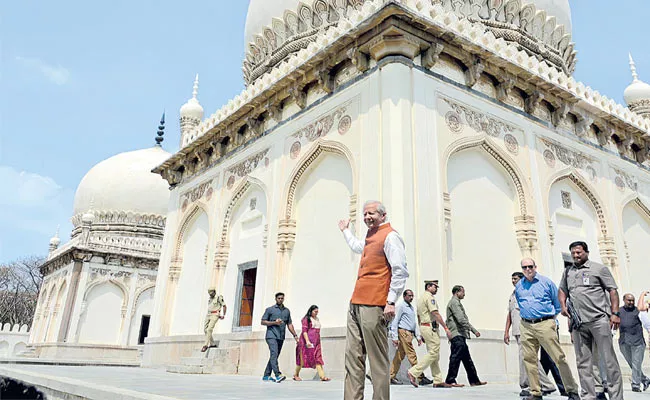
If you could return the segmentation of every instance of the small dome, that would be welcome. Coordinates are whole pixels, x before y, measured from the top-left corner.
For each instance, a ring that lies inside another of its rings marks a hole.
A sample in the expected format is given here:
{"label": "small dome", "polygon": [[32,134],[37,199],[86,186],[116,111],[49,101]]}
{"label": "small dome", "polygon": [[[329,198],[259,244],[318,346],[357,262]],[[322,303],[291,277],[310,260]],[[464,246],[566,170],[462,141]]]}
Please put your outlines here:
{"label": "small dome", "polygon": [[628,106],[632,106],[644,100],[646,101],[650,101],[650,85],[640,80],[637,73],[635,64],[633,59],[630,54],[629,60],[633,78],[633,82],[625,89],[624,94],[624,98]]}
{"label": "small dome", "polygon": [[51,238],[49,243],[51,246],[58,247],[61,242],[61,241],[58,235],[58,234]]}
{"label": "small dome", "polygon": [[95,219],[94,211],[119,211],[143,214],[167,215],[169,192],[167,183],[158,175],[151,172],[153,168],[161,164],[170,157],[170,153],[157,146],[151,148],[118,154],[94,166],[82,179],[75,194],[73,216],[82,215],[82,219],[91,222]]}
{"label": "small dome", "polygon": [[204,115],[204,109],[200,104],[197,98],[198,92],[198,75],[197,73],[195,80],[193,88],[193,97],[186,102],[180,109],[180,118],[186,118],[202,120]]}

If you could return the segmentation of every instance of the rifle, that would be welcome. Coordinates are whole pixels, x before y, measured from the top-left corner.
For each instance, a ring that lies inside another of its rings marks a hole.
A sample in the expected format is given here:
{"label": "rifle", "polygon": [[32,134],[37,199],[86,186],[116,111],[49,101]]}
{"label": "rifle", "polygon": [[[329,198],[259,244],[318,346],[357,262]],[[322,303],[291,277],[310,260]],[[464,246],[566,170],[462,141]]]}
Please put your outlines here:
{"label": "rifle", "polygon": [[570,299],[567,299],[566,302],[567,308],[569,315],[569,332],[572,332],[579,329],[582,323],[580,316],[575,308],[572,303]]}

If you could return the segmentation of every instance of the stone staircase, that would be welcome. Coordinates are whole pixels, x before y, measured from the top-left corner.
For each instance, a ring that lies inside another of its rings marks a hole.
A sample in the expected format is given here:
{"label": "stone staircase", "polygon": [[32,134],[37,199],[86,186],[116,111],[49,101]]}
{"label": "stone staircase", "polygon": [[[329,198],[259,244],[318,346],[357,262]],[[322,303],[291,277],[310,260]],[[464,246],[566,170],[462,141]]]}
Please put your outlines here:
{"label": "stone staircase", "polygon": [[166,368],[167,372],[183,374],[209,374],[232,375],[237,374],[238,370],[240,351],[240,343],[236,341],[229,341],[226,340],[218,342],[217,347],[210,348],[205,352],[201,352],[200,349],[194,350],[191,357],[183,357],[180,364],[170,365]]}
{"label": "stone staircase", "polygon": [[32,359],[38,358],[38,356],[36,352],[36,348],[33,346],[28,345],[25,349],[16,355],[17,357],[22,358],[34,358]]}

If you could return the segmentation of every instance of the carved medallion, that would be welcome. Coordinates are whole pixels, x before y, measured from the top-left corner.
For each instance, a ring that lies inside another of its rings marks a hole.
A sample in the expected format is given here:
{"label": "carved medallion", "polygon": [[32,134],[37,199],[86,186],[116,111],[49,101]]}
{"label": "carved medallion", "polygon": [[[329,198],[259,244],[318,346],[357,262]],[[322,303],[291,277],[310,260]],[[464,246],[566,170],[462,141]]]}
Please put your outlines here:
{"label": "carved medallion", "polygon": [[556,164],[556,160],[555,156],[553,152],[547,149],[547,150],[544,151],[543,156],[545,161],[549,167],[554,168]]}
{"label": "carved medallion", "polygon": [[453,111],[450,111],[446,113],[445,118],[447,124],[449,128],[452,132],[457,134],[461,133],[463,129],[463,125],[461,120],[460,115]]}
{"label": "carved medallion", "polygon": [[270,160],[267,156],[264,160],[264,166],[267,167],[270,165]]}
{"label": "carved medallion", "polygon": [[206,199],[206,200],[210,201],[213,195],[214,191],[212,187],[209,187],[205,195]]}
{"label": "carved medallion", "polygon": [[504,137],[504,142],[506,147],[508,151],[515,155],[519,154],[519,145],[517,140],[514,136],[510,134],[506,134]]}
{"label": "carved medallion", "polygon": [[624,191],[625,189],[625,182],[623,178],[619,175],[617,175],[615,179],[615,183],[617,187],[620,191]]}
{"label": "carved medallion", "polygon": [[561,191],[562,206],[566,209],[572,209],[572,202],[571,193],[566,191]]}
{"label": "carved medallion", "polygon": [[339,122],[338,129],[339,134],[344,135],[348,132],[351,126],[352,120],[350,116],[348,115],[344,115]]}
{"label": "carved medallion", "polygon": [[300,141],[297,141],[293,143],[290,150],[290,155],[291,159],[295,159],[299,157],[301,150],[301,145]]}
{"label": "carved medallion", "polygon": [[182,207],[181,208],[184,213],[187,210],[189,203],[188,199],[185,199],[182,204]]}
{"label": "carved medallion", "polygon": [[227,183],[227,187],[229,190],[232,189],[233,185],[234,185],[235,181],[236,180],[234,175],[231,175],[228,180]]}
{"label": "carved medallion", "polygon": [[597,173],[595,169],[591,166],[588,166],[586,169],[587,172],[591,181],[594,182],[598,181],[597,180]]}

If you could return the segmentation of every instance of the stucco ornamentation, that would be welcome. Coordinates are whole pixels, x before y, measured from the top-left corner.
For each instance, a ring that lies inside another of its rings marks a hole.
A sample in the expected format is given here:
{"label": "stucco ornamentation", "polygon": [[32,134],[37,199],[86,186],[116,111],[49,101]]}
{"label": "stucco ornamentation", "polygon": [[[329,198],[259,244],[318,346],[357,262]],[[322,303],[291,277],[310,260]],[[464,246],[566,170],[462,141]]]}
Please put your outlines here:
{"label": "stucco ornamentation", "polygon": [[[584,169],[594,161],[592,158],[584,154],[567,148],[555,142],[548,139],[542,138],[541,140],[553,153],[561,162],[569,166],[571,166],[577,169]],[[546,159],[546,150],[544,153]]]}
{"label": "stucco ornamentation", "polygon": [[495,137],[499,137],[503,132],[511,133],[515,130],[514,126],[478,111],[445,98],[444,100],[452,109],[458,115],[463,116],[467,125],[479,133],[485,133],[490,136]]}
{"label": "stucco ornamentation", "polygon": [[518,155],[519,151],[519,144],[515,136],[514,136],[510,134],[506,134],[504,137],[504,141],[506,149],[511,153],[514,155]]}

